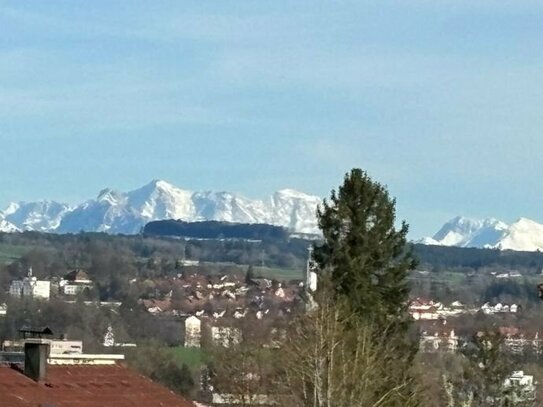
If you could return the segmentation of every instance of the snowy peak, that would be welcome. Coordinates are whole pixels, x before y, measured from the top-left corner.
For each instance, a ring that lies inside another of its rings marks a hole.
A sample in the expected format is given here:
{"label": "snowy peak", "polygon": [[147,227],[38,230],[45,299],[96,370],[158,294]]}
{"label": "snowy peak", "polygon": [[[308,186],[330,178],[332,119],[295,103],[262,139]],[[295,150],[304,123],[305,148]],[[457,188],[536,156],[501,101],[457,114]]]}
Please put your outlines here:
{"label": "snowy peak", "polygon": [[283,189],[276,192],[274,194],[275,197],[285,199],[293,199],[304,200],[316,198],[316,197],[291,189],[286,188],[288,189]]}
{"label": "snowy peak", "polygon": [[19,228],[7,221],[1,217],[0,218],[0,232],[9,233],[19,232],[20,230]]}
{"label": "snowy peak", "polygon": [[436,240],[431,237],[425,237],[416,241],[415,242],[415,243],[427,245],[442,245],[440,242]]}
{"label": "snowy peak", "polygon": [[103,202],[103,203],[111,205],[115,205],[119,204],[122,200],[122,194],[109,188],[107,188],[100,191],[96,200],[99,202]]}
{"label": "snowy peak", "polygon": [[177,189],[176,187],[166,181],[158,179],[154,179],[148,184],[143,187],[144,188],[156,189],[167,190],[172,190]]}
{"label": "snowy peak", "polygon": [[529,219],[523,218],[510,225],[493,218],[483,219],[474,219],[462,217],[456,217],[448,222],[431,238],[424,238],[419,243],[434,245],[485,248],[493,248],[503,250],[508,250],[531,251],[543,250],[543,225]]}
{"label": "snowy peak", "polygon": [[212,220],[243,223],[268,223],[269,215],[265,210],[263,202],[256,200],[251,200],[240,195],[233,194],[228,192],[218,192],[206,191],[194,193],[192,197],[194,205],[196,209],[195,220]]}
{"label": "snowy peak", "polygon": [[63,216],[71,210],[70,206],[66,204],[53,201],[42,201],[29,203],[25,202],[11,203],[8,207],[2,214],[3,218],[18,229],[23,230],[48,231],[55,229],[59,226]]}
{"label": "snowy peak", "polygon": [[495,247],[504,250],[538,251],[543,249],[543,225],[529,219],[521,218],[510,226],[509,227],[506,234]]}
{"label": "snowy peak", "polygon": [[127,192],[119,192],[109,188],[101,190],[96,199],[90,199],[73,208],[66,205],[46,201],[28,204],[11,204],[4,212],[0,212],[0,219],[4,218],[16,228],[27,230],[36,230],[63,233],[76,233],[80,231],[92,231],[129,234],[139,233],[145,224],[152,220],[175,219],[187,221],[215,220],[242,223],[265,223],[286,227],[293,232],[317,234],[316,208],[322,199],[290,189],[281,190],[262,200],[252,200],[236,193],[207,191],[195,192],[181,189],[165,181],[154,180],[140,188]]}
{"label": "snowy peak", "polygon": [[194,211],[193,205],[190,203],[192,192],[180,189],[164,181],[158,180],[153,180],[152,182],[138,189],[126,193],[127,201],[128,206],[132,208],[144,218],[149,220],[164,219],[190,219]]}
{"label": "snowy peak", "polygon": [[271,217],[268,223],[276,225],[286,226],[289,229],[301,233],[313,234],[318,233],[318,228],[316,218],[316,210],[321,201],[320,198],[289,189],[283,189],[273,194],[266,205]]}
{"label": "snowy peak", "polygon": [[432,238],[438,244],[448,246],[473,247],[485,247],[485,245],[494,244],[502,237],[507,227],[505,223],[493,218],[479,220],[465,217],[456,217],[445,224]]}

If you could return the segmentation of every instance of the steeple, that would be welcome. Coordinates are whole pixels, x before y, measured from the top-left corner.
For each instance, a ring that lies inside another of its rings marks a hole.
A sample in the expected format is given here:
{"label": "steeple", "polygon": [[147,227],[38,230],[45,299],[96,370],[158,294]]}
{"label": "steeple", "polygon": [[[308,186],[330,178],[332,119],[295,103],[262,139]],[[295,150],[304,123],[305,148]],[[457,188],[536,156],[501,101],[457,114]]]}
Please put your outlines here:
{"label": "steeple", "polygon": [[315,292],[317,288],[317,274],[315,271],[316,267],[315,263],[313,259],[313,246],[308,246],[308,255],[304,279],[304,289],[306,293]]}
{"label": "steeple", "polygon": [[317,288],[317,274],[314,270],[317,268],[315,263],[313,259],[313,247],[309,245],[308,250],[308,256],[305,270],[304,274],[303,291],[303,297],[305,304],[306,312],[310,312],[316,309],[318,306],[314,298],[313,299],[313,294]]}

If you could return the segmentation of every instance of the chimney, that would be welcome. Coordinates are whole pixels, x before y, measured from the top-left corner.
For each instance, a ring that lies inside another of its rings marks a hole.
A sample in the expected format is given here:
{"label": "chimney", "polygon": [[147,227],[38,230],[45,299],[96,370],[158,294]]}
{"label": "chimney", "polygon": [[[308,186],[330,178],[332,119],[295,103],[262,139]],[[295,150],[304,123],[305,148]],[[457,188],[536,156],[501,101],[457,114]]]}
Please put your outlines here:
{"label": "chimney", "polygon": [[25,340],[24,349],[25,362],[24,365],[24,374],[33,380],[38,382],[46,380],[47,360],[49,353],[49,341],[39,338],[31,338]]}

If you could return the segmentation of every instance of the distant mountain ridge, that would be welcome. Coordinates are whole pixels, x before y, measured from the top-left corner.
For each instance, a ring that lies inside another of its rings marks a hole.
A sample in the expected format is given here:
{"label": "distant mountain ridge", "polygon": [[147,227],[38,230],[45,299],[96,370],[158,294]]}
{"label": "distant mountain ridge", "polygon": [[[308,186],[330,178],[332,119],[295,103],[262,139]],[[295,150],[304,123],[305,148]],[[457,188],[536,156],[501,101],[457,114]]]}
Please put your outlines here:
{"label": "distant mountain ridge", "polygon": [[84,231],[131,234],[137,234],[150,221],[173,219],[191,222],[208,220],[223,221],[237,223],[261,223],[285,227],[291,232],[313,234],[319,234],[316,216],[316,210],[321,198],[289,189],[276,192],[265,200],[252,200],[235,193],[207,191],[194,192],[181,189],[161,180],[154,180],[142,187],[128,192],[121,192],[106,188],[99,193],[96,199],[90,199],[74,207],[67,204],[51,201],[11,203],[5,210],[0,212],[0,231],[9,232],[28,230],[59,233],[76,233]]}
{"label": "distant mountain ridge", "polygon": [[485,248],[504,250],[529,251],[543,251],[543,225],[527,218],[522,218],[510,225],[493,218],[483,219],[474,219],[459,216],[447,222],[443,226],[433,237],[421,239],[420,243],[431,245],[466,247]]}

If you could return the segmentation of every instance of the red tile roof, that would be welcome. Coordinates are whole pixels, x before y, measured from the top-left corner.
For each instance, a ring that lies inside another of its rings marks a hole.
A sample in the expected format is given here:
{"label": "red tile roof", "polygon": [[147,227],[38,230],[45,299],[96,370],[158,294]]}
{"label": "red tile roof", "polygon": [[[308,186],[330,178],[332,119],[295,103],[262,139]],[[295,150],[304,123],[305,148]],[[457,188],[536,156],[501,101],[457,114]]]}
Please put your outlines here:
{"label": "red tile roof", "polygon": [[40,406],[63,407],[126,407],[131,406],[154,407],[194,407],[193,403],[172,392],[166,388],[140,375],[121,365],[117,364],[104,366],[82,365],[56,366],[48,365],[47,370],[47,380],[42,383],[38,383],[27,377],[19,370],[8,366],[0,366],[0,407],[36,407]]}
{"label": "red tile roof", "polygon": [[90,280],[90,278],[88,274],[84,271],[80,269],[77,269],[72,271],[65,275],[64,279],[70,281],[86,280]]}

